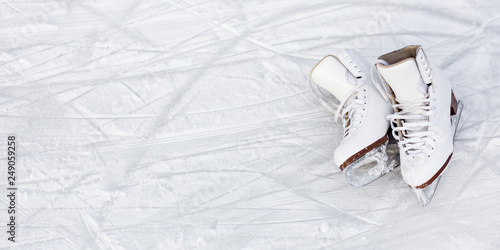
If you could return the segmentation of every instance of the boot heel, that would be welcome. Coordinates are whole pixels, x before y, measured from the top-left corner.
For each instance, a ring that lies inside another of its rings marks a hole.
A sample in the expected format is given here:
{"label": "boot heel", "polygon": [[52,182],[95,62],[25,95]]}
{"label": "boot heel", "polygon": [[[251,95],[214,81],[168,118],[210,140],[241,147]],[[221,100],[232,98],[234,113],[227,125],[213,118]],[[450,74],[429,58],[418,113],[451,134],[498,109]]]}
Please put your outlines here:
{"label": "boot heel", "polygon": [[458,108],[458,103],[454,94],[452,90],[451,92],[451,98],[450,111],[450,115],[452,116],[457,114]]}

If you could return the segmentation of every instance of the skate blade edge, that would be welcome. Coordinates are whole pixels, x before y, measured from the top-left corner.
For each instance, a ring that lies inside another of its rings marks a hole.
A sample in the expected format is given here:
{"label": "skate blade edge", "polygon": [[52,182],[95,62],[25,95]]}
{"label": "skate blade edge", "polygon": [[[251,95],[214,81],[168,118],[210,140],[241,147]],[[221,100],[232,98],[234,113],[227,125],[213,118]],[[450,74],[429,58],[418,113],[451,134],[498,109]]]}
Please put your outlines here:
{"label": "skate blade edge", "polygon": [[459,100],[457,105],[457,109],[455,115],[452,115],[450,119],[451,119],[452,132],[453,138],[455,138],[457,131],[457,130],[462,113],[463,107],[464,106],[462,101]]}
{"label": "skate blade edge", "polygon": [[421,188],[411,187],[417,196],[423,207],[427,206],[431,201],[434,195],[439,183],[441,176],[437,178],[430,184],[424,188]]}
{"label": "skate blade edge", "polygon": [[351,185],[357,187],[363,186],[377,179],[399,166],[399,154],[392,152],[388,152],[387,147],[387,141],[380,146],[373,149],[350,164],[344,168],[343,172],[346,178]]}

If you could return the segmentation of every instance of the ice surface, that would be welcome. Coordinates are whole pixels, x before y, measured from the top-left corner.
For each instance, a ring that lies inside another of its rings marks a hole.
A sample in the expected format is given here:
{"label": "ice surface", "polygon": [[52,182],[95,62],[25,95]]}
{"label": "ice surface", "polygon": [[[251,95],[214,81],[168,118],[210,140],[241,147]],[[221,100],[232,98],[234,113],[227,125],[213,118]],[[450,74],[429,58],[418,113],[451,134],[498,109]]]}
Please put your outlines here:
{"label": "ice surface", "polygon": [[[453,1],[247,1],[21,1],[0,2],[0,139],[5,146],[8,133],[17,135],[18,149],[17,185],[18,189],[16,244],[8,241],[6,232],[0,239],[0,247],[7,249],[269,249],[489,249],[499,248],[500,220],[500,98],[500,34],[500,2],[463,0]],[[456,139],[454,155],[430,204],[423,209],[397,170],[364,187],[351,187],[333,161],[333,150],[342,138],[342,128],[334,123],[332,114],[319,105],[306,82],[311,67],[334,48],[357,48],[368,60],[410,44],[422,44],[430,60],[439,65],[451,80],[456,97],[465,103]],[[1,202],[0,221],[5,226],[7,220],[6,171],[0,173]]]}

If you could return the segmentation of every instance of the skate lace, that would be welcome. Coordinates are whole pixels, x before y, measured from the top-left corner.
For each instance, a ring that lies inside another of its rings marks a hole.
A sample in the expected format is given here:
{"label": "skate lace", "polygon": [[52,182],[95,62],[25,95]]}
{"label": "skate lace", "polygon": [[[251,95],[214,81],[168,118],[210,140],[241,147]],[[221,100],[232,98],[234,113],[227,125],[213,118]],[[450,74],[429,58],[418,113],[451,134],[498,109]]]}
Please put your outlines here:
{"label": "skate lace", "polygon": [[345,101],[340,103],[335,114],[335,119],[337,122],[340,118],[343,124],[344,134],[344,138],[348,136],[350,132],[353,132],[358,125],[362,123],[362,119],[364,116],[364,112],[362,112],[366,110],[366,89],[364,88],[364,84],[359,87],[353,90]]}
{"label": "skate lace", "polygon": [[371,77],[374,84],[377,89],[386,101],[390,103],[394,109],[399,111],[387,116],[387,119],[391,121],[392,134],[406,155],[413,157],[431,157],[430,152],[434,150],[436,139],[436,133],[429,128],[434,125],[431,121],[430,117],[435,115],[435,107],[431,106],[430,98],[428,93],[421,99],[410,101],[402,101],[395,97],[395,104],[389,96],[390,91],[378,74],[376,74],[376,64],[379,63],[385,65],[389,65],[383,60],[378,60],[371,66]]}
{"label": "skate lace", "polygon": [[433,131],[429,128],[433,125],[430,118],[435,115],[435,108],[430,105],[430,101],[429,94],[426,94],[423,100],[422,99],[411,101],[404,101],[396,99],[397,104],[392,104],[392,107],[396,110],[401,110],[391,115],[386,116],[391,122],[392,134],[398,141],[403,151],[408,155],[414,157],[418,157],[425,156],[430,157],[430,151],[434,150],[436,132]]}

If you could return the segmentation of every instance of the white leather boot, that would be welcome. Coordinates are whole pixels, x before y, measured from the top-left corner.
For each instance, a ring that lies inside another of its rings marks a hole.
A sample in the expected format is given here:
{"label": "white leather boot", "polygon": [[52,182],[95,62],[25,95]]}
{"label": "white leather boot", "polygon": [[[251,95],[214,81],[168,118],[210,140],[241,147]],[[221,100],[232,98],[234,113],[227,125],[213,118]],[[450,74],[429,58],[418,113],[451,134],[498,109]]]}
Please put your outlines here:
{"label": "white leather boot", "polygon": [[393,127],[393,135],[398,141],[401,164],[401,172],[405,181],[415,192],[423,205],[427,205],[433,196],[441,175],[450,161],[453,151],[453,139],[462,105],[458,103],[453,94],[449,81],[436,65],[432,64],[425,54],[421,46],[409,46],[399,50],[380,56],[374,66],[378,73],[382,82],[377,86],[381,93],[392,106],[396,113],[388,116]]}
{"label": "white leather boot", "polygon": [[[390,125],[385,116],[393,113],[392,109],[384,100],[367,76],[365,69],[369,66],[352,51],[340,51],[334,55],[328,55],[318,62],[311,71],[310,76],[316,85],[309,82],[320,102],[328,109],[336,114],[336,120],[342,120],[344,131],[344,138],[334,152],[334,160],[336,164],[345,175],[350,184],[354,186],[362,186],[380,177],[396,167],[399,163],[397,151],[391,155],[387,154],[388,137],[387,132]],[[324,88],[323,92],[319,87]]]}

